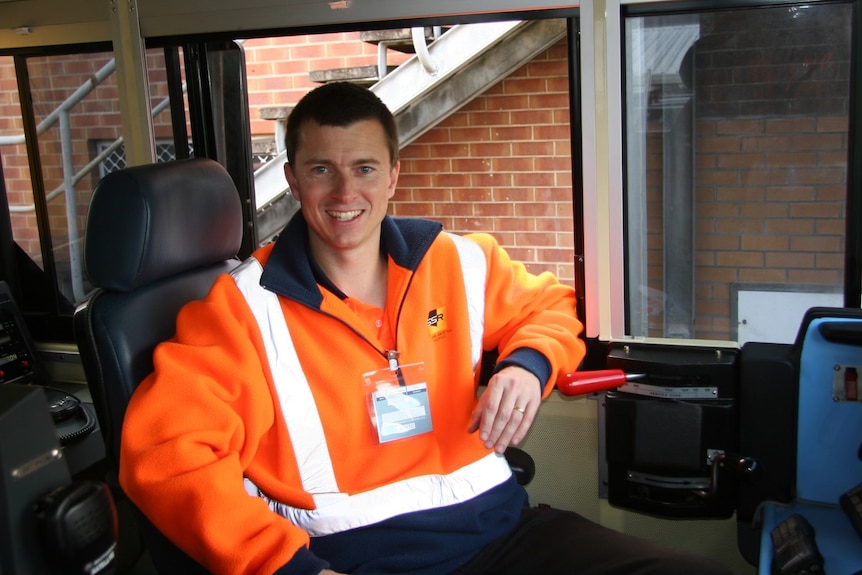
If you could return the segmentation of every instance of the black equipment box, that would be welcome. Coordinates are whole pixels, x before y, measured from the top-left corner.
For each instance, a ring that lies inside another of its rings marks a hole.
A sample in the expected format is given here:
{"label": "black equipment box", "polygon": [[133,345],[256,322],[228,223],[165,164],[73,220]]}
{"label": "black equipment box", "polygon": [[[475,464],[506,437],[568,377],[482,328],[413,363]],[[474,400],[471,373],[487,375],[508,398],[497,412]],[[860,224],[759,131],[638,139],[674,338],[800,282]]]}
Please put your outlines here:
{"label": "black equipment box", "polygon": [[731,517],[735,509],[738,459],[735,375],[737,348],[702,348],[643,345],[632,343],[611,343],[607,366],[638,376],[605,396],[605,418],[608,499],[611,505],[657,515],[675,517]]}

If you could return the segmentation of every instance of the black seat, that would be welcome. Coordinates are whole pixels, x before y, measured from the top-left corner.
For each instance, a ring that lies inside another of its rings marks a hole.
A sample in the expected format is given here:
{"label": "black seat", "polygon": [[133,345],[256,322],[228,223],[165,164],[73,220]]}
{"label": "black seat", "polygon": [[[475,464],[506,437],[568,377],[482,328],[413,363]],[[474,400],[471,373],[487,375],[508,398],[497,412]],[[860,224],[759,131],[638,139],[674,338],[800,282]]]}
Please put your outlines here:
{"label": "black seat", "polygon": [[[74,322],[75,336],[104,439],[109,460],[118,468],[123,417],[134,389],[153,369],[152,356],[156,344],[174,335],[176,314],[189,301],[205,297],[217,275],[228,272],[240,263],[236,256],[241,244],[243,225],[240,199],[232,179],[219,163],[205,159],[193,159],[135,167],[108,174],[96,187],[91,201],[85,240],[85,261],[89,279],[96,290],[75,311]],[[205,571],[176,548],[139,514],[138,524],[153,561],[160,573],[192,573]]]}

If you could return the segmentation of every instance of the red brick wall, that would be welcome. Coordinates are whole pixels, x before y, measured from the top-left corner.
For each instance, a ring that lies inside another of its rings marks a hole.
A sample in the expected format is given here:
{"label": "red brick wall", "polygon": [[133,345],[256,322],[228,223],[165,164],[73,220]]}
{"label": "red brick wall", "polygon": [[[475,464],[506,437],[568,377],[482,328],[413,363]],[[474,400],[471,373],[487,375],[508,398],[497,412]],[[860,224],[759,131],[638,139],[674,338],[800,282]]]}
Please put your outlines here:
{"label": "red brick wall", "polygon": [[[309,79],[309,71],[373,65],[377,64],[377,46],[360,41],[358,32],[289,37],[252,39],[244,42],[243,47],[247,64],[250,116],[253,135],[272,135],[274,131],[273,122],[259,118],[261,108],[291,106],[306,92],[317,85]],[[393,50],[387,50],[388,65],[398,65],[410,56]]]}
{"label": "red brick wall", "polygon": [[448,230],[458,233],[485,231],[491,233],[534,273],[549,270],[570,285],[574,283],[574,270],[571,142],[569,125],[567,47],[564,39],[431,130],[403,151],[400,184],[391,206],[392,214],[428,217],[442,222]]}
{"label": "red brick wall", "polygon": [[[483,231],[492,232],[514,257],[525,262],[533,272],[550,270],[571,285],[574,280],[574,266],[567,58],[566,41],[562,41],[477,98],[402,151],[402,167],[398,191],[390,209],[392,214],[428,217],[442,222],[446,228],[457,233]],[[245,42],[253,134],[268,134],[275,130],[271,122],[259,119],[260,108],[292,105],[315,84],[308,79],[309,70],[376,64],[376,46],[360,42],[356,33],[276,39],[254,39]],[[389,51],[389,64],[398,64],[410,56]]]}

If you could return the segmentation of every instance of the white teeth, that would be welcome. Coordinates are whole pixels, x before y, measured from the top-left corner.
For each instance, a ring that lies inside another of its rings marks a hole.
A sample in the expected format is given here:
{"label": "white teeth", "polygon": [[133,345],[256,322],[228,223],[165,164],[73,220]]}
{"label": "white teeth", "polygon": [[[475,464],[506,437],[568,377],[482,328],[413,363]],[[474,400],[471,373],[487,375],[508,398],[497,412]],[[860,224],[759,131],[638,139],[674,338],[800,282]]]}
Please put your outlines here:
{"label": "white teeth", "polygon": [[330,216],[339,221],[348,221],[360,215],[363,212],[360,210],[352,210],[354,211],[341,212],[337,212],[333,211],[327,212]]}

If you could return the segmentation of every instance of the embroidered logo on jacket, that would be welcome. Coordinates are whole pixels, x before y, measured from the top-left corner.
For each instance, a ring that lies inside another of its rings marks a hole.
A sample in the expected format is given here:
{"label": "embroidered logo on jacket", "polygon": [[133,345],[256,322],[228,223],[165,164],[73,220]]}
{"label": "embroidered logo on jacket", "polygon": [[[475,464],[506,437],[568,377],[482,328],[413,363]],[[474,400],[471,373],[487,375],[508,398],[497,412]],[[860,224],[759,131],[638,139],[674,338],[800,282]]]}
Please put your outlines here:
{"label": "embroidered logo on jacket", "polygon": [[441,307],[430,311],[427,320],[427,324],[429,332],[432,337],[446,330],[445,307]]}

